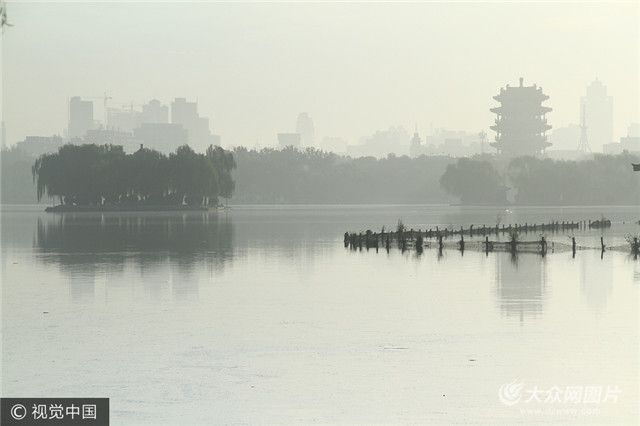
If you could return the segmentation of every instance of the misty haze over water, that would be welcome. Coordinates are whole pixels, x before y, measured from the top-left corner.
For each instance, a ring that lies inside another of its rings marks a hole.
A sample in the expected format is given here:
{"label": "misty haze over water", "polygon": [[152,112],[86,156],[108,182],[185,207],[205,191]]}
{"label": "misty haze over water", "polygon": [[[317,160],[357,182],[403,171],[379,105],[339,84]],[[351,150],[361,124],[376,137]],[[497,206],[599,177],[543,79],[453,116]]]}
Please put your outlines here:
{"label": "misty haze over water", "polygon": [[[492,222],[496,209],[419,206],[355,207],[239,207],[228,213],[125,213],[48,215],[36,209],[15,208],[2,210],[3,283],[3,395],[76,393],[110,395],[114,423],[136,424],[262,423],[268,417],[285,423],[382,421],[406,423],[448,423],[472,418],[475,423],[528,423],[532,418],[519,412],[536,404],[509,407],[497,397],[500,385],[516,380],[542,388],[595,385],[618,386],[623,392],[616,403],[599,403],[597,416],[580,403],[578,419],[632,424],[637,418],[638,325],[637,321],[639,263],[625,253],[607,252],[601,261],[599,250],[581,250],[573,260],[568,250],[547,255],[521,254],[514,261],[508,253],[467,252],[426,250],[420,257],[413,252],[363,250],[352,252],[342,247],[341,231],[384,224],[391,229],[399,216],[413,228]],[[576,233],[582,245],[597,247],[600,234],[612,245],[623,243],[638,209],[617,207],[609,212],[617,226],[611,230]],[[554,209],[516,209],[505,221],[541,222],[551,214],[564,221],[597,216],[598,208]],[[574,421],[576,414],[561,412],[562,404],[545,419],[553,423]],[[549,237],[558,244],[568,243],[566,233]]]}
{"label": "misty haze over water", "polygon": [[[2,89],[0,172],[1,398],[108,398],[112,424],[142,425],[259,424],[640,424],[640,259],[640,4],[636,2],[424,2],[346,3],[294,2],[0,2]],[[41,410],[28,404],[2,410],[0,424],[23,412],[28,421]]]}

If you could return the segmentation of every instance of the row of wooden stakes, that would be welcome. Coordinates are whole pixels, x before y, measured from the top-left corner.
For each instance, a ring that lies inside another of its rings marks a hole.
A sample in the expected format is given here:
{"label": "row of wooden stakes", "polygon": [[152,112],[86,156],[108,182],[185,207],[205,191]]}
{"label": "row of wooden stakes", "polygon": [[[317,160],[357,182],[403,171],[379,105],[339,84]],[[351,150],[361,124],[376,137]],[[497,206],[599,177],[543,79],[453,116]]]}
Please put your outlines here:
{"label": "row of wooden stakes", "polygon": [[[466,244],[464,236],[468,234],[473,237],[474,233],[473,226],[466,230],[462,228],[456,231],[448,230],[430,229],[426,231],[418,230],[404,230],[400,224],[399,229],[395,231],[385,232],[384,229],[378,233],[368,230],[364,233],[353,233],[345,232],[344,237],[344,246],[351,249],[374,248],[378,250],[382,245],[388,252],[393,241],[397,242],[398,247],[403,251],[410,247],[414,247],[419,253],[423,250],[426,239],[436,238],[437,242],[437,247],[441,252],[444,247],[444,239],[450,236],[459,235],[460,239],[457,243],[457,249],[464,252]],[[494,251],[508,251],[515,254],[520,251],[535,251],[545,256],[548,249],[548,244],[545,237],[541,236],[539,240],[527,241],[519,241],[518,232],[528,232],[522,230],[560,230],[579,229],[581,222],[557,223],[538,225],[519,225],[490,228],[484,226],[476,229],[475,235],[485,235],[485,240],[481,242],[483,251],[487,252]],[[506,232],[510,231],[510,239],[506,241],[490,241],[487,229],[490,229],[497,234],[502,231]],[[636,236],[630,243],[632,253],[636,258],[640,253],[640,243]],[[571,236],[571,249],[574,257],[577,250],[576,238]],[[601,253],[605,252],[606,248],[603,236],[600,240]]]}

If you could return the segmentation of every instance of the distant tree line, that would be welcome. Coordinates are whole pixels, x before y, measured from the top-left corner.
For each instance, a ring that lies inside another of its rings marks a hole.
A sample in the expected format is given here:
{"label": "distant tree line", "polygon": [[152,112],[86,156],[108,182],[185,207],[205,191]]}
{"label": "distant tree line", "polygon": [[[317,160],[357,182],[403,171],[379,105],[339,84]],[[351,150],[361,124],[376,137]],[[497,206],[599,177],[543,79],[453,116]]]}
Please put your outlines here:
{"label": "distant tree line", "polygon": [[461,202],[465,204],[502,204],[506,202],[506,188],[502,178],[490,161],[475,159],[461,158],[454,164],[449,164],[440,179],[440,185],[450,194],[459,197]]}
{"label": "distant tree line", "polygon": [[131,154],[126,154],[121,146],[88,144],[74,145],[61,146],[58,152],[40,156],[32,167],[33,178],[36,184],[36,194],[38,201],[45,195],[59,199],[61,204],[89,206],[107,204],[137,203],[150,205],[185,204],[196,206],[206,206],[217,205],[219,197],[230,198],[235,185],[230,173],[235,167],[233,154],[218,147],[209,146],[205,154],[196,153],[188,146],[182,146],[167,156],[157,151],[143,148]]}
{"label": "distant tree line", "polygon": [[520,157],[513,159],[505,164],[498,160],[490,161],[483,159],[460,159],[454,164],[448,166],[440,181],[443,188],[450,194],[460,198],[463,203],[482,204],[502,202],[509,194],[515,204],[544,205],[633,205],[640,204],[640,173],[632,171],[631,163],[640,162],[640,157],[625,153],[616,156],[596,154],[593,159],[578,161],[564,161],[531,157]]}
{"label": "distant tree line", "polygon": [[423,156],[416,158],[391,155],[380,160],[370,157],[352,158],[314,149],[298,150],[293,148],[252,150],[240,147],[231,152],[212,146],[203,154],[194,153],[189,147],[181,147],[169,156],[146,149],[127,155],[118,146],[64,146],[58,152],[40,157],[33,168],[34,176],[29,173],[35,159],[15,149],[1,151],[1,203],[31,203],[47,195],[58,198],[63,203],[188,203],[195,205],[216,203],[218,198],[231,198],[230,202],[237,204],[400,204],[436,203],[497,204],[512,202],[517,204],[572,205],[640,204],[640,173],[632,171],[631,163],[640,163],[638,155],[622,154],[617,156],[595,155],[592,159],[580,161],[561,161],[528,157],[507,160],[489,155],[458,159],[442,156]]}
{"label": "distant tree line", "polygon": [[280,150],[269,148],[251,150],[241,147],[233,150],[238,166],[234,173],[237,189],[231,201],[237,204],[407,204],[434,203],[448,203],[454,199],[440,187],[438,181],[448,165],[455,162],[454,158],[439,156],[413,158],[391,155],[381,159],[370,157],[353,158],[310,148],[300,150],[290,147]]}
{"label": "distant tree line", "polygon": [[633,171],[631,164],[640,161],[640,156],[625,153],[615,156],[596,154],[593,159],[581,161],[557,161],[527,157],[517,158],[510,162],[506,171],[510,184],[516,192],[514,201],[519,204],[576,205],[625,205],[640,204],[640,173]]}

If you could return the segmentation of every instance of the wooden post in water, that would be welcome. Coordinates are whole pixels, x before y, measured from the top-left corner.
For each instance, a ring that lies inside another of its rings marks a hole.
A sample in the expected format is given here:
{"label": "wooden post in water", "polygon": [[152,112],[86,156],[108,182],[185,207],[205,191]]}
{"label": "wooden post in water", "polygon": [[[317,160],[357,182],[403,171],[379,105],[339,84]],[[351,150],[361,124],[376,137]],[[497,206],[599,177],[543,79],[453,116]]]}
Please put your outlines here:
{"label": "wooden post in water", "polygon": [[575,258],[576,252],[576,242],[575,237],[572,237],[572,257]]}

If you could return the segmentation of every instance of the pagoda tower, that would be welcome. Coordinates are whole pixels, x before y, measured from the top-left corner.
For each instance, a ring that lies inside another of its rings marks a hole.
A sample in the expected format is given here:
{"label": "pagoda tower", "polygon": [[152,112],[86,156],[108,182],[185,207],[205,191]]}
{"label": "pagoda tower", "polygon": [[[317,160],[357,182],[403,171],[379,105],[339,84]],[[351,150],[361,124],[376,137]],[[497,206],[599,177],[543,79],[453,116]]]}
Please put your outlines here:
{"label": "pagoda tower", "polygon": [[549,97],[542,92],[542,88],[535,85],[531,86],[523,86],[523,78],[520,78],[519,87],[511,87],[501,88],[499,95],[492,97],[502,105],[489,110],[497,115],[494,126],[489,127],[497,133],[495,140],[491,145],[497,149],[499,153],[509,157],[526,156],[534,156],[542,154],[546,148],[551,145],[547,140],[545,132],[552,128],[547,123],[545,114],[551,112],[552,108],[541,105]]}

